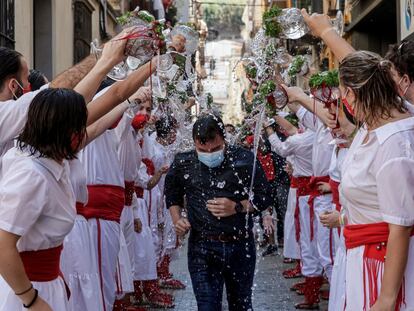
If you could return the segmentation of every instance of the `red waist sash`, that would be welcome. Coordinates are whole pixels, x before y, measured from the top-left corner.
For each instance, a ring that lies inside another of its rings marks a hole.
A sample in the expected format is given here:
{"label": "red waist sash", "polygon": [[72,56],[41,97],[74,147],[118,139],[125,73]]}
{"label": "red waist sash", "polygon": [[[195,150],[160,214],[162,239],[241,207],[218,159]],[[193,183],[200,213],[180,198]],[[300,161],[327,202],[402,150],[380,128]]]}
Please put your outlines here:
{"label": "red waist sash", "polygon": [[36,251],[28,251],[20,252],[20,256],[23,262],[24,267],[27,275],[30,281],[37,282],[46,282],[54,280],[61,275],[60,268],[60,257],[63,246],[61,245],[54,248]]}
{"label": "red waist sash", "polygon": [[331,189],[332,195],[332,200],[336,207],[336,210],[339,212],[341,210],[341,206],[339,198],[339,187],[340,183],[335,181],[331,179],[329,179],[329,184]]}
{"label": "red waist sash", "polygon": [[[389,232],[389,223],[381,222],[377,223],[352,225],[346,225],[343,232],[345,239],[345,244],[347,250],[362,246],[365,246],[363,257],[363,274],[364,296],[364,307],[368,299],[370,308],[372,307],[378,298],[379,292],[379,285],[377,281],[381,273],[383,273],[383,266],[385,262]],[[405,305],[405,281],[404,278],[398,295],[395,310],[399,311],[403,303]],[[414,228],[411,233],[411,236],[414,236]],[[367,299],[366,295],[367,291],[369,295]],[[368,291],[367,288],[367,279],[368,281]]]}
{"label": "red waist sash", "polygon": [[[329,182],[332,194],[332,201],[335,206],[337,211],[340,212],[341,210],[341,206],[339,196],[339,187],[340,183],[335,181],[331,179],[329,179]],[[336,230],[338,230],[338,235],[342,234],[341,233],[341,231],[340,227]]]}
{"label": "red waist sash", "polygon": [[297,177],[291,176],[290,184],[290,188],[296,189],[298,186],[297,181]]}
{"label": "red waist sash", "polygon": [[93,218],[97,218],[111,221],[115,221],[119,223],[122,211],[124,206],[125,200],[125,193],[124,188],[119,186],[109,185],[88,185],[89,199],[87,205],[83,207],[79,206],[78,209],[78,214],[83,215],[87,219]]}
{"label": "red waist sash", "polygon": [[125,206],[131,206],[132,204],[133,196],[135,189],[135,183],[132,181],[125,181]]}
{"label": "red waist sash", "polygon": [[135,192],[137,196],[137,197],[142,199],[144,196],[144,189],[140,187],[135,186],[137,187],[135,187]]}
{"label": "red waist sash", "polygon": [[316,197],[324,195],[319,192],[318,187],[318,183],[321,182],[329,183],[329,176],[321,176],[317,177],[313,176],[312,177],[309,184],[310,191],[311,189],[310,196],[308,202],[310,208],[311,226],[310,225],[311,231],[311,240],[313,240],[314,234],[314,228],[313,224],[314,220],[314,201]]}
{"label": "red waist sash", "polygon": [[292,177],[292,180],[296,186],[297,191],[296,192],[296,204],[294,216],[295,220],[295,230],[296,238],[297,242],[299,242],[300,236],[300,220],[299,218],[300,214],[299,201],[299,197],[303,196],[310,195],[310,190],[308,186],[310,182],[311,178],[309,177]]}

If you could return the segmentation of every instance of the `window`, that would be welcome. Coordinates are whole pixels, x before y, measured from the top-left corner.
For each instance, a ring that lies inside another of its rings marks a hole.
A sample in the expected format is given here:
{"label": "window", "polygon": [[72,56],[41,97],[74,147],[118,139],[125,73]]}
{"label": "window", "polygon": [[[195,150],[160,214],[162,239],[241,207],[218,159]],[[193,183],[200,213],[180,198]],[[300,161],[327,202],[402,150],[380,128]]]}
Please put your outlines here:
{"label": "window", "polygon": [[14,0],[1,0],[0,3],[0,46],[8,47],[14,49],[15,40],[14,39]]}
{"label": "window", "polygon": [[79,0],[74,3],[74,63],[78,63],[83,59],[90,54],[90,44],[92,40],[92,28],[91,24],[92,10],[85,2]]}

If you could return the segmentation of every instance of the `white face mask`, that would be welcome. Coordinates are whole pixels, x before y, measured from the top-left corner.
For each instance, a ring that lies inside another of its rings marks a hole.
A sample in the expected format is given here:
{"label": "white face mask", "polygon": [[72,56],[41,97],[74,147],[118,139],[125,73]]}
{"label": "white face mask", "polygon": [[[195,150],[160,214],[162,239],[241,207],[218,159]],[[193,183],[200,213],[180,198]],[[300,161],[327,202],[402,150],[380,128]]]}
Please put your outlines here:
{"label": "white face mask", "polygon": [[[406,93],[407,93],[408,89],[409,88],[411,84],[409,84],[402,93],[403,94],[399,94],[403,97],[405,97]],[[398,87],[401,91],[402,90],[400,86],[401,83],[404,78],[404,76],[402,76],[398,83]]]}

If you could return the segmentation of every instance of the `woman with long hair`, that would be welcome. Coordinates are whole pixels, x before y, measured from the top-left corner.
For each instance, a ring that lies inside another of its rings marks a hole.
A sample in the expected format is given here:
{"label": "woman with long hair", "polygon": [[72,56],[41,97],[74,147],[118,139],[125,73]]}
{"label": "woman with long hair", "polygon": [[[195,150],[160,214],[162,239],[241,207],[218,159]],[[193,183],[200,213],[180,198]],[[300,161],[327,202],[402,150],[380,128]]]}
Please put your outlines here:
{"label": "woman with long hair", "polygon": [[364,51],[352,52],[344,58],[339,66],[340,84],[343,103],[359,124],[360,128],[354,139],[343,165],[340,192],[348,215],[348,224],[344,230],[345,242],[347,250],[346,287],[346,310],[412,310],[414,306],[414,296],[407,294],[414,292],[414,265],[408,263],[414,262],[412,232],[414,221],[413,199],[414,153],[412,146],[414,139],[414,118],[407,105],[399,95],[397,87],[391,74],[392,63],[373,53]]}

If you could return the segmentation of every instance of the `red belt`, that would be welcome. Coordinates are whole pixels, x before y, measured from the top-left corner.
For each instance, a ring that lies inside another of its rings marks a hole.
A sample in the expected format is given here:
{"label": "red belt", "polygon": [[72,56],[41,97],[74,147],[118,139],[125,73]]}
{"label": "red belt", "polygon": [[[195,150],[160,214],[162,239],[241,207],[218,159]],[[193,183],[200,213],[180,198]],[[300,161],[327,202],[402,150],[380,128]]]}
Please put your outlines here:
{"label": "red belt", "polygon": [[292,176],[291,179],[290,184],[290,188],[296,189],[298,186],[297,181],[297,177]]}
{"label": "red belt", "polygon": [[137,196],[137,197],[142,199],[144,196],[144,189],[140,187],[135,187],[135,192]]}
{"label": "red belt", "polygon": [[27,275],[30,281],[39,282],[46,282],[51,281],[57,279],[61,275],[60,268],[60,257],[63,246],[61,245],[56,247],[48,249],[36,251],[28,251],[20,252],[20,256],[23,262],[24,267]]}
{"label": "red belt", "polygon": [[319,192],[317,183],[318,184],[320,182],[324,182],[329,183],[329,176],[322,176],[318,177],[312,176],[312,177],[309,184],[310,190],[311,190],[310,195],[308,202],[310,208],[311,226],[310,225],[311,231],[311,240],[313,240],[314,234],[313,221],[314,223],[314,202],[315,198],[324,195]]}
{"label": "red belt", "polygon": [[[329,179],[329,182],[332,194],[332,201],[335,206],[337,211],[340,212],[341,210],[341,206],[339,196],[339,187],[340,183],[335,181],[331,179]],[[340,227],[336,230],[338,230],[338,235],[342,234],[341,233],[341,231]]]}
{"label": "red belt", "polygon": [[131,206],[132,204],[133,196],[135,188],[135,183],[132,181],[125,181],[125,206]]}
{"label": "red belt", "polygon": [[78,205],[78,214],[83,215],[86,219],[95,218],[102,219],[111,221],[115,221],[119,223],[122,211],[124,206],[125,200],[125,192],[123,187],[110,185],[88,185],[89,199],[87,205],[83,207]]}
{"label": "red belt", "polygon": [[[345,226],[343,233],[345,238],[345,244],[347,250],[362,246],[365,246],[363,257],[363,274],[364,296],[364,306],[366,306],[367,297],[366,296],[366,280],[368,280],[369,306],[371,307],[377,300],[379,293],[379,287],[377,283],[378,278],[382,272],[386,254],[388,237],[389,235],[389,225],[383,221],[379,223],[349,225]],[[402,304],[405,303],[405,281],[404,279],[397,298],[395,310],[400,310]],[[410,235],[414,237],[414,228]]]}
{"label": "red belt", "polygon": [[308,186],[310,181],[310,177],[292,177],[292,181],[294,185],[295,185],[297,190],[296,193],[296,204],[294,216],[295,218],[295,224],[296,238],[297,242],[299,242],[300,236],[300,221],[299,216],[300,212],[299,203],[299,197],[308,195],[310,194],[310,190]]}

